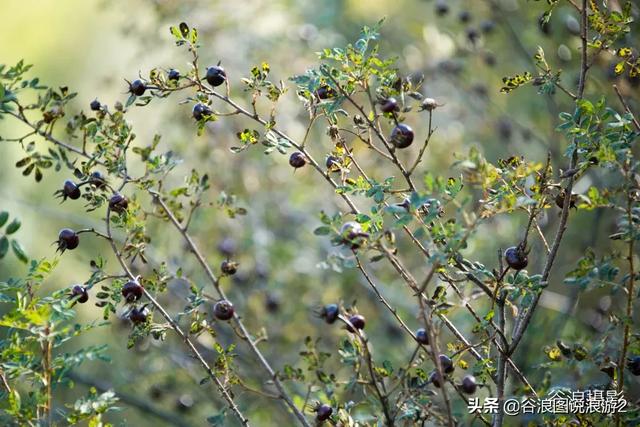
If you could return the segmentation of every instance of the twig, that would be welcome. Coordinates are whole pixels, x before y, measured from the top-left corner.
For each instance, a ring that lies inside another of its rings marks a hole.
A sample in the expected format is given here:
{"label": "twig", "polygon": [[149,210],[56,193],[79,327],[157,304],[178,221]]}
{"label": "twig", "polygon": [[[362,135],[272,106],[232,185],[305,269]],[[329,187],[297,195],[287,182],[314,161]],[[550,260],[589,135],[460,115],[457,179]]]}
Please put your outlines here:
{"label": "twig", "polygon": [[631,116],[633,122],[636,128],[640,131],[640,124],[638,120],[619,90],[619,88],[614,83],[613,87],[621,103],[625,109],[627,113]]}

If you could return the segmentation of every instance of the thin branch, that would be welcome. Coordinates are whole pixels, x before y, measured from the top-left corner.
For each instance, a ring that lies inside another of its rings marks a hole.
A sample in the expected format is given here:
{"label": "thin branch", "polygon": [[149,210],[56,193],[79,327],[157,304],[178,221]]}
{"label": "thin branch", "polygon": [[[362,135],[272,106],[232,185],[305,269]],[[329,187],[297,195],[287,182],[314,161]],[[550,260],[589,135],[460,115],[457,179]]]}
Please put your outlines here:
{"label": "thin branch", "polygon": [[625,109],[626,111],[631,117],[636,129],[640,131],[640,124],[634,113],[632,111],[630,107],[620,92],[618,87],[614,83],[613,87],[621,103]]}

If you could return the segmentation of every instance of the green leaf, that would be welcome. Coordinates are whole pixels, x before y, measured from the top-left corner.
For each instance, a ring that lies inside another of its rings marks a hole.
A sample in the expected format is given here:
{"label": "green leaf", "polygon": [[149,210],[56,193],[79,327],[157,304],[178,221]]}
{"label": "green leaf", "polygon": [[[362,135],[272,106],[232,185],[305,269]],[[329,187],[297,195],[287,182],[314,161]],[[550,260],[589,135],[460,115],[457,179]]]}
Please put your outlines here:
{"label": "green leaf", "polygon": [[8,220],[9,216],[9,213],[5,211],[1,211],[0,214],[0,227],[4,226]]}
{"label": "green leaf", "polygon": [[5,90],[4,85],[0,84],[0,100],[1,102],[4,98],[5,94]]}
{"label": "green leaf", "polygon": [[6,236],[3,236],[0,240],[0,259],[4,258],[6,255],[8,251],[9,247],[9,241]]}
{"label": "green leaf", "polygon": [[18,241],[14,239],[11,243],[12,248],[15,255],[21,262],[26,263],[29,261],[28,257],[24,251],[23,247],[21,245]]}
{"label": "green leaf", "polygon": [[327,235],[331,232],[331,228],[327,226],[320,226],[314,230],[314,234],[317,235]]}
{"label": "green leaf", "polygon": [[21,221],[16,218],[7,226],[6,230],[6,234],[10,235],[18,231],[21,225]]}

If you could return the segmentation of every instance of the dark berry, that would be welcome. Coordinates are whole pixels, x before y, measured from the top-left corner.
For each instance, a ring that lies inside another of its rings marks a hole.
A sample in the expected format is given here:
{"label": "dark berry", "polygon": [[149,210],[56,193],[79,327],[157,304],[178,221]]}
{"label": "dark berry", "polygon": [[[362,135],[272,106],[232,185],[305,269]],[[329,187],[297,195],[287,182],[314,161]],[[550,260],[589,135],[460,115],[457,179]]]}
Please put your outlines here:
{"label": "dark berry", "polygon": [[232,318],[234,314],[234,308],[231,302],[224,300],[219,300],[214,306],[214,314],[216,318],[226,321]]}
{"label": "dark berry", "polygon": [[73,298],[78,297],[76,301],[80,303],[85,303],[88,301],[89,297],[87,289],[84,286],[80,285],[76,285],[72,287],[71,295]]}
{"label": "dark berry", "polygon": [[315,94],[317,98],[321,100],[325,100],[331,98],[335,96],[335,93],[333,89],[329,86],[321,86],[316,90]]}
{"label": "dark berry", "polygon": [[636,356],[628,358],[627,363],[627,367],[631,373],[635,376],[640,376],[640,356]]}
{"label": "dark berry", "polygon": [[442,353],[439,357],[440,364],[444,373],[448,374],[452,373],[455,369],[453,362],[449,357],[443,354]]}
{"label": "dark berry", "polygon": [[396,99],[392,97],[391,97],[381,102],[381,111],[385,113],[391,113],[395,111],[398,111],[399,109],[398,103]]}
{"label": "dark berry", "polygon": [[212,112],[210,108],[206,105],[201,103],[196,103],[198,104],[195,104],[192,111],[192,115],[195,120],[199,121],[203,119],[203,118],[212,114]]}
{"label": "dark berry", "polygon": [[414,137],[414,133],[411,127],[405,124],[401,123],[394,127],[391,136],[391,141],[395,147],[402,149],[408,147],[412,144]]}
{"label": "dark berry", "polygon": [[321,308],[320,315],[328,324],[333,324],[337,319],[340,312],[338,304],[328,304]]}
{"label": "dark berry", "polygon": [[66,250],[72,250],[78,247],[79,243],[79,238],[78,234],[74,231],[70,229],[64,229],[60,230],[57,243],[58,244],[58,248],[62,253]]}
{"label": "dark berry", "polygon": [[468,23],[471,19],[471,13],[465,9],[458,14],[458,19],[463,23]]}
{"label": "dark berry", "polygon": [[539,18],[538,22],[539,28],[542,33],[548,36],[551,32],[550,22],[549,21],[545,14],[542,14]]}
{"label": "dark berry", "polygon": [[357,329],[361,330],[364,329],[365,325],[365,320],[364,316],[357,314],[353,314],[355,315],[350,316],[348,320],[349,320],[350,324],[347,325],[347,330],[352,333],[355,332],[351,325]]}
{"label": "dark berry", "polygon": [[62,189],[63,199],[69,198],[73,200],[77,200],[81,195],[81,191],[79,187],[72,181],[70,180],[66,180],[63,185],[63,191]]}
{"label": "dark berry", "polygon": [[123,296],[127,302],[133,302],[138,300],[142,297],[143,293],[143,288],[141,284],[137,281],[131,280],[124,284],[121,292]]}
{"label": "dark berry", "polygon": [[327,157],[325,164],[328,170],[331,171],[338,171],[340,168],[340,162],[339,158],[331,155]]}
{"label": "dark berry", "polygon": [[515,246],[507,249],[504,253],[504,257],[509,267],[513,269],[518,271],[523,269],[527,267],[528,263],[528,259],[527,254],[523,248],[519,246],[515,247]]}
{"label": "dark berry", "polygon": [[238,265],[240,265],[236,262],[226,260],[221,263],[221,270],[223,274],[228,275],[234,275],[237,271]]}
{"label": "dark berry", "polygon": [[474,394],[477,388],[477,383],[475,377],[471,375],[466,375],[462,380],[461,387],[464,393],[469,394]]}
{"label": "dark berry", "polygon": [[270,293],[266,295],[265,300],[265,307],[267,311],[271,313],[275,313],[279,311],[281,304],[280,298],[277,296]]}
{"label": "dark berry", "polygon": [[474,28],[467,28],[466,31],[466,35],[468,40],[473,44],[475,44],[478,40],[480,36],[480,33]]}
{"label": "dark berry", "polygon": [[129,92],[137,96],[142,96],[145,92],[147,88],[145,83],[141,80],[137,79],[135,80],[129,84]]}
{"label": "dark berry", "polygon": [[[555,202],[557,206],[561,209],[563,209],[565,200],[565,192],[564,190],[558,194],[555,198]],[[570,208],[577,209],[576,203],[578,200],[578,196],[576,193],[572,193],[570,200]]]}
{"label": "dark berry", "polygon": [[96,99],[90,103],[90,109],[93,111],[99,111],[101,108],[101,103]]}
{"label": "dark berry", "polygon": [[443,385],[442,377],[438,371],[439,370],[433,370],[430,374],[429,378],[429,382],[431,382],[435,387],[439,388]]}
{"label": "dark berry", "polygon": [[148,309],[145,307],[143,307],[139,309],[135,307],[129,312],[129,319],[135,324],[144,323],[148,320],[149,313]]}
{"label": "dark berry", "polygon": [[353,249],[357,249],[363,245],[366,241],[369,236],[369,234],[363,231],[362,226],[358,223],[354,221],[350,221],[343,224],[340,230],[340,235],[342,236],[344,244],[348,244]]}
{"label": "dark berry", "polygon": [[319,421],[325,421],[329,419],[333,412],[333,411],[332,407],[327,404],[321,404],[316,410],[316,419]]}
{"label": "dark berry", "polygon": [[429,343],[429,336],[427,332],[424,328],[419,328],[421,329],[416,330],[415,334],[417,342],[424,345],[428,345]]}
{"label": "dark berry", "polygon": [[442,16],[446,15],[449,11],[449,5],[447,4],[447,0],[438,0],[435,5],[435,11],[437,15]]}
{"label": "dark berry", "polygon": [[124,196],[119,193],[114,193],[109,201],[109,208],[113,211],[117,213],[123,213],[128,207],[128,199]]}
{"label": "dark berry", "polygon": [[208,83],[212,86],[216,87],[221,85],[225,82],[226,78],[226,73],[223,67],[219,66],[213,66],[206,69],[206,79]]}
{"label": "dark berry", "polygon": [[495,27],[495,22],[491,20],[483,20],[480,25],[480,29],[483,33],[488,34],[492,33],[494,31]]}
{"label": "dark berry", "polygon": [[98,171],[93,171],[95,172],[92,172],[89,178],[89,183],[93,185],[99,189],[103,189],[106,187],[107,183],[106,179],[102,174],[102,173]]}
{"label": "dark berry", "polygon": [[175,80],[175,81],[179,80],[180,76],[180,72],[179,71],[175,69],[170,69],[167,75],[168,80]]}
{"label": "dark berry", "polygon": [[289,165],[297,169],[302,167],[306,164],[306,160],[304,155],[300,152],[296,152],[292,153],[289,159]]}

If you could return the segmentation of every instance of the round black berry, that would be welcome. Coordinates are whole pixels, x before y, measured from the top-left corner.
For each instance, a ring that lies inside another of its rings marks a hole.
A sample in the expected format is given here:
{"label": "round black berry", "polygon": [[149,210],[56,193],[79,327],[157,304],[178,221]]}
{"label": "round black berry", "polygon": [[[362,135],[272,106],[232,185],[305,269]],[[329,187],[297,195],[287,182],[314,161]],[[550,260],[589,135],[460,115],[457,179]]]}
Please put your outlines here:
{"label": "round black berry", "polygon": [[97,171],[95,171],[91,173],[91,174],[88,181],[97,188],[99,189],[103,189],[106,187],[107,183],[106,179],[101,172]]}
{"label": "round black berry", "polygon": [[342,225],[340,231],[340,235],[342,236],[344,244],[348,244],[353,249],[357,249],[363,245],[369,236],[369,234],[363,231],[362,226],[358,223],[354,221],[348,221]]}
{"label": "round black berry", "polygon": [[208,83],[212,86],[216,87],[221,85],[225,82],[226,78],[226,73],[223,67],[219,66],[213,66],[206,69],[206,79]]}
{"label": "round black berry", "polygon": [[333,324],[337,319],[340,312],[338,304],[328,304],[321,308],[320,315],[328,324]]}
{"label": "round black berry", "polygon": [[140,79],[135,80],[129,84],[129,92],[137,96],[142,96],[145,92],[147,88],[145,83]]}
{"label": "round black berry", "polygon": [[216,318],[226,321],[232,318],[234,314],[234,308],[231,302],[224,300],[219,300],[214,306],[214,314]]}
{"label": "round black berry", "polygon": [[447,356],[443,354],[442,353],[439,357],[440,364],[444,373],[447,374],[454,372],[455,368],[453,364],[453,361]]}
{"label": "round black berry", "polygon": [[430,374],[429,378],[429,382],[431,382],[435,387],[439,388],[443,385],[442,377],[438,371],[439,370],[433,370]]}
{"label": "round black berry", "polygon": [[333,89],[329,86],[324,85],[318,88],[315,93],[316,97],[321,100],[325,100],[331,98],[335,96],[335,93]]}
{"label": "round black berry", "polygon": [[381,102],[381,111],[385,113],[391,113],[395,111],[398,111],[399,109],[398,103],[396,99],[392,97],[390,97]]}
{"label": "round black berry", "polygon": [[405,124],[401,123],[395,126],[391,134],[391,141],[395,147],[402,149],[408,147],[412,144],[414,137],[414,133],[411,127]]}
{"label": "round black berry", "polygon": [[631,373],[635,376],[640,376],[640,356],[634,356],[627,359],[627,367]]}
{"label": "round black berry", "polygon": [[470,28],[466,29],[466,34],[467,38],[471,43],[475,44],[478,40],[480,36],[480,33],[474,28]]}
{"label": "round black berry", "polygon": [[134,324],[145,323],[147,320],[149,315],[149,311],[146,307],[138,308],[134,307],[129,313],[129,318]]}
{"label": "round black berry", "polygon": [[96,99],[90,103],[90,109],[93,111],[99,111],[101,108],[101,103]]}
{"label": "round black berry", "polygon": [[333,411],[332,407],[327,404],[321,404],[316,410],[316,419],[319,421],[325,421],[329,419],[333,412]]}
{"label": "round black berry", "polygon": [[338,171],[340,168],[340,159],[336,157],[331,155],[327,157],[325,164],[328,170],[331,171]]}
{"label": "round black berry", "polygon": [[81,191],[79,187],[73,181],[69,180],[65,180],[62,191],[63,199],[69,198],[73,200],[77,200],[81,195]]}
{"label": "round black berry", "polygon": [[300,152],[296,152],[292,153],[289,159],[289,165],[297,169],[302,167],[306,164],[306,160],[304,155]]}
{"label": "round black berry", "polygon": [[64,229],[60,230],[57,243],[58,244],[58,248],[62,253],[66,250],[72,250],[78,247],[79,243],[79,238],[78,234],[74,231],[70,229]]}
{"label": "round black berry", "polygon": [[178,70],[174,69],[170,69],[167,75],[168,80],[175,80],[175,81],[179,80],[180,76],[180,72]]}
{"label": "round black berry", "polygon": [[438,0],[435,5],[435,11],[437,15],[442,16],[446,15],[449,11],[449,5],[447,4],[447,0]]}
{"label": "round black berry", "polygon": [[523,269],[527,267],[528,263],[528,259],[527,254],[524,249],[520,246],[507,248],[507,250],[504,253],[504,257],[509,267],[513,269],[518,271]]}
{"label": "round black berry", "polygon": [[78,297],[76,301],[79,303],[85,303],[88,301],[89,297],[87,289],[84,286],[80,285],[75,285],[72,289],[71,294],[72,298]]}
{"label": "round black berry", "polygon": [[223,274],[228,275],[234,275],[237,271],[238,265],[240,265],[236,262],[226,260],[221,263],[221,270]]}
{"label": "round black berry", "polygon": [[113,211],[117,213],[121,213],[125,211],[128,207],[128,199],[124,196],[119,193],[114,193],[109,201],[109,208]]}
{"label": "round black berry", "polygon": [[352,326],[360,330],[364,329],[365,325],[365,320],[364,316],[357,314],[351,315],[348,319],[351,325],[347,324],[347,330],[350,332],[355,332]]}
{"label": "round black berry", "polygon": [[466,375],[462,380],[461,387],[464,393],[469,394],[474,394],[477,388],[477,383],[475,377],[471,375]]}
{"label": "round black berry", "polygon": [[201,103],[196,103],[198,104],[195,104],[192,111],[192,115],[194,119],[198,121],[202,120],[205,116],[208,116],[212,114],[212,112],[210,108],[206,105]]}
{"label": "round black berry", "polygon": [[480,29],[483,33],[488,34],[492,33],[494,31],[495,27],[495,22],[491,20],[483,20],[480,25]]}
{"label": "round black berry", "polygon": [[415,334],[417,342],[424,345],[428,345],[429,343],[429,336],[427,332],[424,328],[419,328],[421,329],[416,330]]}
{"label": "round black berry", "polygon": [[458,14],[458,19],[463,23],[468,23],[471,19],[471,13],[465,9]]}
{"label": "round black berry", "polygon": [[142,297],[143,293],[143,288],[141,284],[137,281],[132,280],[125,283],[122,288],[121,292],[123,296],[127,302],[133,302],[138,300]]}

